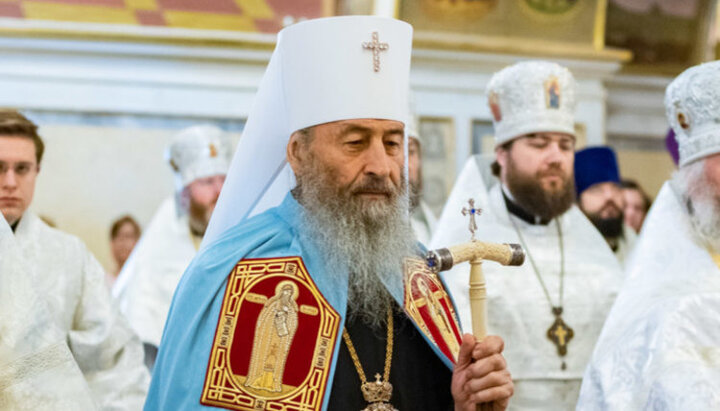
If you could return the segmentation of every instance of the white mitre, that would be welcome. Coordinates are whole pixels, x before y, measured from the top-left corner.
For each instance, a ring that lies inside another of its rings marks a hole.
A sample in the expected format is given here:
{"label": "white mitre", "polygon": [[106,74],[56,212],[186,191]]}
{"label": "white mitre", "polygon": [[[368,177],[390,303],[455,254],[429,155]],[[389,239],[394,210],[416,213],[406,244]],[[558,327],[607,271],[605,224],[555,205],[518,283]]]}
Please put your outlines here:
{"label": "white mitre", "polygon": [[216,207],[203,240],[203,246],[211,243],[227,229],[253,215],[279,204],[295,183],[290,167],[286,163],[286,146],[291,134],[297,130],[329,122],[352,119],[386,119],[406,122],[408,104],[407,100],[412,34],[412,26],[395,19],[367,16],[342,16],[305,21],[285,28],[278,35],[277,44],[262,80]]}
{"label": "white mitre", "polygon": [[416,108],[414,93],[410,89],[408,92],[408,110],[406,124],[406,136],[414,138],[421,144],[424,142],[420,135],[419,130],[419,119],[417,115]]}
{"label": "white mitre", "polygon": [[496,147],[522,135],[538,132],[556,132],[574,135],[575,88],[576,84],[571,72],[566,68],[555,63],[544,61],[524,61],[505,68],[493,75],[486,89],[488,103],[493,119]]}
{"label": "white mitre", "polygon": [[211,176],[227,174],[230,163],[231,149],[231,142],[229,136],[216,126],[205,125],[196,125],[182,130],[174,136],[166,152],[166,158],[174,173],[176,184],[176,191],[180,191],[194,180]]}
{"label": "white mitre", "polygon": [[689,68],[679,75],[667,88],[665,98],[666,114],[675,133],[679,148],[679,166],[682,167],[698,159],[720,152],[720,133],[717,128],[720,123],[720,61],[714,61]]}

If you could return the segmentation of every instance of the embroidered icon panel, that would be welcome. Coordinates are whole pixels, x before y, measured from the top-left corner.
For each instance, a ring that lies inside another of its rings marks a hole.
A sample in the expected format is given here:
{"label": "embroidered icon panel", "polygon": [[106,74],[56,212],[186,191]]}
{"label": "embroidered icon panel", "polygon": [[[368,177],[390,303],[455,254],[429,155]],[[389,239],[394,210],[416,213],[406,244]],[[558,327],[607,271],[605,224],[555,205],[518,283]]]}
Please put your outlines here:
{"label": "embroidered icon panel", "polygon": [[309,275],[300,256],[268,259],[247,259],[240,261],[229,275],[201,397],[201,404],[235,410],[291,410],[298,411],[320,410],[328,384],[329,374],[340,325],[340,317],[322,295]]}
{"label": "embroidered icon panel", "polygon": [[461,342],[461,334],[458,320],[453,306],[438,276],[429,269],[425,261],[417,258],[407,258],[405,262],[404,284],[405,289],[404,306],[405,310],[408,315],[423,333],[453,364],[456,360]]}

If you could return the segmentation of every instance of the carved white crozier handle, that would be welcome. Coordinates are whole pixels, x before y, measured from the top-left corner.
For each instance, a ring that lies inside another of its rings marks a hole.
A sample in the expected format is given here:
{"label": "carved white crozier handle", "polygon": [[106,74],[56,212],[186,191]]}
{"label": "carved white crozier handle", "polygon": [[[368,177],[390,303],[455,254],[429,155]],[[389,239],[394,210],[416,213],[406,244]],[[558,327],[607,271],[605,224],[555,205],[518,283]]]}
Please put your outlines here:
{"label": "carved white crozier handle", "polygon": [[471,318],[473,335],[476,337],[477,341],[481,341],[486,337],[487,305],[486,301],[487,297],[487,293],[486,284],[482,269],[483,259],[475,259],[470,261],[471,268],[469,282],[469,294],[471,313]]}
{"label": "carved white crozier handle", "polygon": [[[518,266],[523,264],[525,256],[524,250],[517,244],[506,244],[486,243],[478,241],[471,242],[428,252],[426,259],[429,267],[436,272],[445,271],[462,262],[469,261],[471,266],[469,284],[469,293],[473,334],[477,341],[481,341],[486,337],[487,311],[487,294],[486,283],[482,268],[483,260],[495,261],[503,265]],[[492,404],[479,404],[476,409],[479,411],[492,409]]]}

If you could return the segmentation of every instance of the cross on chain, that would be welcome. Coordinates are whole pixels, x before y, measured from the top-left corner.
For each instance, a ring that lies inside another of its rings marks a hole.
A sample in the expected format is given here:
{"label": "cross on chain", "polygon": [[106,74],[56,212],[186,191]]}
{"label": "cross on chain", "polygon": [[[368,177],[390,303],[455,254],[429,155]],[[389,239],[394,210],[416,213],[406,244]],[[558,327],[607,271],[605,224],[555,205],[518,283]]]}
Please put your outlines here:
{"label": "cross on chain", "polygon": [[566,338],[567,333],[566,329],[561,325],[563,324],[558,324],[555,329],[554,332],[555,335],[558,339],[560,346],[562,346],[566,345],[565,336]]}
{"label": "cross on chain", "polygon": [[380,51],[386,51],[389,47],[388,43],[379,43],[379,35],[377,31],[372,33],[372,42],[363,42],[361,46],[365,49],[372,50],[373,54],[373,66],[374,72],[380,72]]}
{"label": "cross on chain", "polygon": [[475,218],[476,215],[480,215],[483,211],[480,209],[475,207],[474,199],[471,198],[468,200],[469,208],[463,207],[462,212],[461,210],[463,216],[470,216],[468,229],[471,233],[471,240],[474,241],[476,240],[475,233],[478,229],[478,227]]}

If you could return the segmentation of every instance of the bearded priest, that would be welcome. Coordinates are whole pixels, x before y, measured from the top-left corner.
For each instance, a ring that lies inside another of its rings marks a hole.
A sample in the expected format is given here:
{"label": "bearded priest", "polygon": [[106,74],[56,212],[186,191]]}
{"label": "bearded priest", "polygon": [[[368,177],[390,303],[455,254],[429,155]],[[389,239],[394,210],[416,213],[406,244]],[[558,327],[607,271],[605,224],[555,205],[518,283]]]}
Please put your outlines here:
{"label": "bearded priest", "polygon": [[[575,82],[569,70],[557,64],[543,61],[526,61],[506,68],[493,75],[487,87],[489,108],[494,120],[496,162],[491,166],[500,183],[487,190],[475,158],[469,159],[445,208],[432,243],[433,247],[467,241],[467,220],[461,213],[471,197],[483,212],[477,221],[479,237],[501,242],[520,243],[527,253],[524,266],[499,270],[494,266],[484,265],[487,286],[488,332],[504,336],[510,342],[505,354],[516,387],[509,409],[556,410],[574,410],[583,373],[607,313],[614,299],[621,275],[619,264],[602,237],[574,203],[575,199],[573,165],[576,140],[574,128]],[[464,331],[470,332],[470,302],[467,294],[468,270],[460,268],[447,272],[444,278],[457,305]]]}
{"label": "bearded priest", "polygon": [[578,410],[630,409],[693,410],[720,410],[720,269],[720,130],[718,107],[720,92],[720,60],[690,68],[678,76],[667,88],[665,98],[666,114],[679,142],[679,169],[662,188],[648,215],[635,249],[628,262],[626,273],[627,279],[609,316],[584,378]]}
{"label": "bearded priest", "polygon": [[167,148],[166,157],[174,175],[175,185],[175,195],[165,200],[158,209],[140,241],[125,264],[113,289],[113,295],[117,298],[121,310],[143,343],[145,354],[145,364],[152,369],[173,295],[182,275],[196,254],[221,190],[230,163],[231,151],[230,137],[217,127],[206,124],[190,126],[176,134]]}
{"label": "bearded priest", "polygon": [[201,249],[178,285],[160,347],[146,409],[205,409],[209,406],[237,410],[299,409],[308,410],[475,409],[480,402],[496,410],[504,409],[513,390],[502,354],[503,340],[492,335],[479,342],[469,335],[461,336],[453,305],[437,275],[420,269],[409,283],[405,257],[419,254],[409,222],[407,184],[405,175],[407,98],[412,28],[404,22],[376,17],[350,16],[306,21],[281,31]]}

